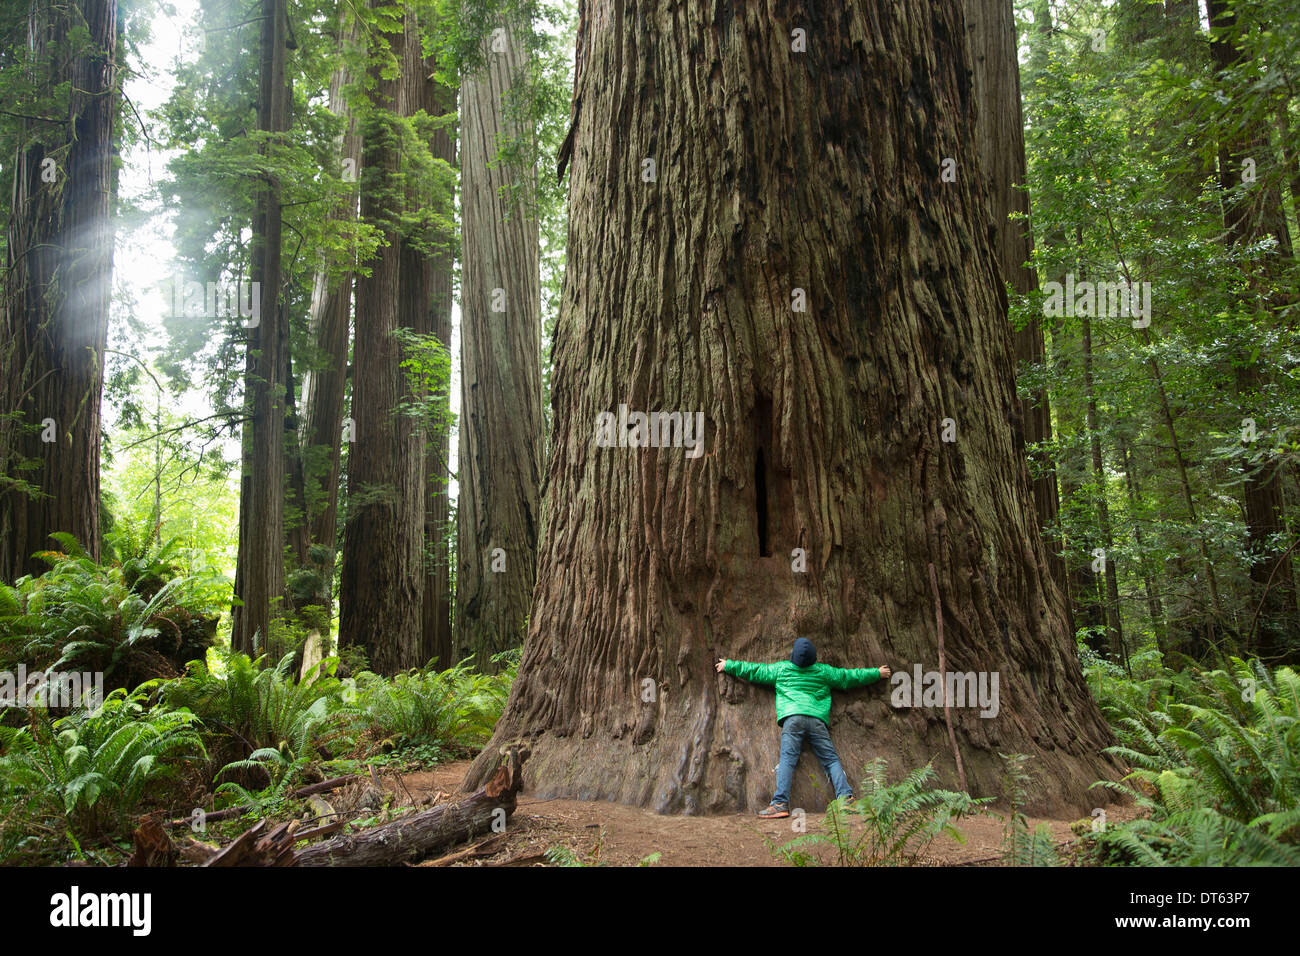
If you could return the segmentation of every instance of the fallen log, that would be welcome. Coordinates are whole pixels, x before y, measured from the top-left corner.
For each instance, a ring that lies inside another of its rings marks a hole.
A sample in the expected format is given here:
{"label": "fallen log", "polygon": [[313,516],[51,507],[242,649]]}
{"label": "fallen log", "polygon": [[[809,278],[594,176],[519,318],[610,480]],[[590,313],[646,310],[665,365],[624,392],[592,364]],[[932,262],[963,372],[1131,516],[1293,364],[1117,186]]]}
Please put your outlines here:
{"label": "fallen log", "polygon": [[497,832],[513,812],[522,783],[521,767],[529,752],[525,746],[516,744],[504,748],[502,764],[485,786],[458,802],[441,805],[358,833],[340,836],[305,848],[297,852],[293,863],[300,866],[381,866],[415,862],[429,855],[488,833]]}

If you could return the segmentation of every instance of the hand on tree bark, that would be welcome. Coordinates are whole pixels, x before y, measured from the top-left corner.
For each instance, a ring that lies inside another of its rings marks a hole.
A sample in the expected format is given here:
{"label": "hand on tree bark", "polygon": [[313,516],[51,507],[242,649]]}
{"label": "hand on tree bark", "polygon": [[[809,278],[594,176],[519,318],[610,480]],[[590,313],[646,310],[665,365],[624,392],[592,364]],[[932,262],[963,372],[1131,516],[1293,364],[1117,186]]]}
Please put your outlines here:
{"label": "hand on tree bark", "polygon": [[726,661],[723,659],[718,659],[715,664],[715,671],[718,673],[723,673],[725,667]]}

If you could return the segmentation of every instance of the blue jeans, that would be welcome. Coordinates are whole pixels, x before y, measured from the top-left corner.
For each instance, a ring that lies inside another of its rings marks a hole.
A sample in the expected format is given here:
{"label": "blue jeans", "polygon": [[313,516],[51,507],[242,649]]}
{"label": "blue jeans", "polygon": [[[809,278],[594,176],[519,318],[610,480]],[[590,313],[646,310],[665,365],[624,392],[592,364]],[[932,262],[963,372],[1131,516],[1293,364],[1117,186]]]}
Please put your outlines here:
{"label": "blue jeans", "polygon": [[782,735],[776,792],[772,800],[772,804],[787,805],[794,772],[806,738],[834,788],[837,796],[851,798],[853,793],[834,746],[827,725],[819,719],[808,715],[790,715],[782,725]]}

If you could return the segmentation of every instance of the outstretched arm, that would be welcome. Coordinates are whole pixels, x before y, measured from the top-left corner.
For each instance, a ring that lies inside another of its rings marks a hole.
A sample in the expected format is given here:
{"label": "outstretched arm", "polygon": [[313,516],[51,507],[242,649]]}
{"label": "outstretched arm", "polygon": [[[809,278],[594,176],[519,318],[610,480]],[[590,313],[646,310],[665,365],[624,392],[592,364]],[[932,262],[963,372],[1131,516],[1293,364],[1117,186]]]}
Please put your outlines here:
{"label": "outstretched arm", "polygon": [[773,685],[776,681],[778,673],[776,664],[771,664],[719,659],[715,665],[715,670],[719,673],[727,673],[747,681],[759,684]]}
{"label": "outstretched arm", "polygon": [[883,678],[888,678],[893,671],[886,665],[878,668],[863,668],[859,669],[839,668],[831,668],[827,674],[828,682],[833,689],[846,690],[869,685]]}

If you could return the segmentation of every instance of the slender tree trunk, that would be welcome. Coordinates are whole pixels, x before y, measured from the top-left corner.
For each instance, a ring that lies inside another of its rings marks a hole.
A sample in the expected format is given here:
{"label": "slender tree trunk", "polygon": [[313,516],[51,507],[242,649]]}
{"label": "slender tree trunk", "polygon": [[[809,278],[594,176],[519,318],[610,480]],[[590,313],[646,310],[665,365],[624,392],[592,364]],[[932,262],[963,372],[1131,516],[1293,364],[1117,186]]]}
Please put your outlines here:
{"label": "slender tree trunk", "polygon": [[[295,376],[287,341],[284,351],[285,367],[285,460],[288,503],[293,515],[286,514],[286,557],[291,563],[286,572],[285,615],[292,614],[298,624],[305,628],[305,642],[329,633],[327,582],[320,573],[320,568],[312,558],[307,490],[307,451],[301,439],[301,424]],[[304,647],[296,647],[298,665],[302,665]],[[286,313],[283,326],[287,337],[288,317]]]}
{"label": "slender tree trunk", "polygon": [[1189,528],[1194,529],[1202,561],[1202,571],[1209,594],[1212,619],[1178,642],[1180,650],[1192,657],[1203,658],[1209,651],[1219,625],[1224,618],[1217,577],[1212,562],[1205,531],[1200,527],[1199,514],[1191,488],[1187,462],[1178,433],[1162,371],[1155,355],[1149,329],[1143,328],[1141,332],[1145,351],[1148,356],[1147,365],[1158,396],[1163,423],[1169,438],[1169,447],[1175,463],[1180,488],[1189,523]]}
{"label": "slender tree trunk", "polygon": [[1127,494],[1135,544],[1142,557],[1139,566],[1147,599],[1148,611],[1159,649],[1163,655],[1169,652],[1163,609],[1155,588],[1152,575],[1145,554],[1145,542],[1142,530],[1142,510],[1143,504],[1135,470],[1126,442],[1121,435],[1118,442],[1126,483]]}
{"label": "slender tree trunk", "polygon": [[[13,169],[13,198],[8,234],[0,350],[0,400],[0,581],[43,572],[49,566],[32,555],[58,547],[48,536],[54,532],[69,532],[97,560],[100,553],[100,462],[101,398],[113,268],[114,125],[119,102],[116,73],[118,28],[116,0],[72,0],[62,5],[32,0],[28,20],[28,52],[38,60],[53,54],[52,72],[31,79],[50,98],[66,83],[67,109],[61,126],[23,121]],[[56,52],[72,39],[74,29],[88,47],[73,57]]]}
{"label": "slender tree trunk", "polygon": [[1082,336],[1086,406],[1086,420],[1093,477],[1097,489],[1094,500],[1097,508],[1098,524],[1104,550],[1105,610],[1107,630],[1107,645],[1114,660],[1128,667],[1128,659],[1123,637],[1118,590],[1114,543],[1107,494],[1107,479],[1100,437],[1100,425],[1097,407],[1093,366],[1092,332],[1090,319],[1082,318]]}
{"label": "slender tree trunk", "polygon": [[542,429],[540,360],[541,344],[538,225],[534,216],[516,198],[520,189],[531,195],[531,170],[526,173],[498,160],[498,149],[512,138],[531,133],[506,120],[507,95],[525,71],[524,55],[510,28],[500,28],[487,42],[485,67],[462,81],[462,241],[461,407],[458,458],[456,630],[460,653],[473,653],[478,668],[489,669],[491,655],[522,643],[536,574]]}
{"label": "slender tree trunk", "polygon": [[[1028,469],[1013,439],[1014,365],[1006,308],[981,198],[961,4],[955,0],[836,4],[799,40],[805,21],[753,6],[594,4],[585,31],[585,69],[572,154],[568,270],[555,344],[554,427],[538,580],[520,672],[493,741],[469,772],[468,787],[488,773],[500,743],[531,739],[530,783],[537,795],[579,795],[689,813],[754,808],[771,798],[778,743],[771,691],[713,672],[715,658],[787,659],[794,635],[812,635],[830,664],[934,670],[939,663],[929,564],[939,578],[947,661],[953,670],[1000,674],[999,719],[979,719],[977,709],[953,707],[955,732],[972,792],[998,793],[1003,773],[997,751],[1035,754],[1034,807],[1095,805],[1091,782],[1114,772],[1100,753],[1110,734],[1086,688],[1034,516]],[[933,760],[947,785],[958,778],[941,706],[910,707],[879,685],[838,698],[831,731],[851,777],[873,756],[888,756],[895,773]],[[614,448],[601,446],[620,408],[704,416],[698,456],[660,431],[654,447],[623,447],[646,436],[636,421]],[[814,810],[826,802],[797,773],[792,805]],[[945,183],[941,159],[952,158],[960,175]]]}
{"label": "slender tree trunk", "polygon": [[[403,240],[395,221],[404,201],[397,117],[411,115],[413,88],[419,80],[409,69],[399,69],[397,76],[385,77],[382,61],[371,67],[376,107],[363,132],[361,218],[382,228],[384,243],[369,262],[370,275],[357,278],[352,412],[357,434],[348,454],[349,514],[345,530],[341,592],[340,645],[362,647],[374,672],[390,675],[420,664],[424,577],[422,565],[424,530],[424,441],[415,420],[397,407],[414,397],[400,364],[402,356],[395,329],[416,326],[418,306],[409,283],[405,289],[401,280]],[[393,59],[404,65],[408,45],[420,42],[413,26],[414,14],[408,12],[404,32],[387,35]],[[382,44],[384,35],[375,32],[370,42]]]}
{"label": "slender tree trunk", "polygon": [[[249,328],[245,386],[251,417],[245,424],[248,470],[241,483],[241,520],[240,565],[236,574],[237,594],[244,604],[233,617],[232,648],[250,654],[270,649],[271,623],[280,613],[284,590],[284,558],[285,394],[288,366],[286,316],[280,305],[282,212],[280,182],[270,173],[262,186],[253,233],[251,280],[260,287],[260,309],[257,326]],[[261,0],[262,19],[258,129],[276,134],[288,129],[285,47],[287,19],[285,0]]]}
{"label": "slender tree trunk", "polygon": [[[1286,523],[1281,464],[1277,461],[1267,461],[1259,466],[1248,466],[1243,477],[1244,512],[1251,563],[1249,573],[1253,586],[1249,612],[1260,609],[1252,644],[1247,650],[1270,662],[1280,661],[1300,634],[1295,578],[1291,558],[1284,542]],[[1246,402],[1256,401],[1265,383],[1259,366],[1254,364],[1236,368],[1237,394]]]}
{"label": "slender tree trunk", "polygon": [[[1105,638],[1106,617],[1101,583],[1095,571],[1091,552],[1095,541],[1072,541],[1067,538],[1064,543],[1074,566],[1069,572],[1069,595],[1073,610],[1074,628],[1085,630],[1087,646],[1103,655],[1108,647]],[[1063,506],[1069,511],[1085,507],[1092,500],[1084,491],[1086,466],[1073,462],[1070,455],[1063,455],[1058,471]],[[1053,339],[1057,365],[1063,374],[1069,374],[1075,347],[1082,348],[1076,337],[1059,332]],[[1067,439],[1086,434],[1086,422],[1073,413],[1069,403],[1057,406],[1060,436]]]}

